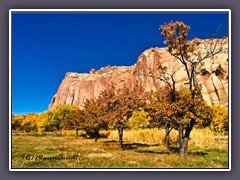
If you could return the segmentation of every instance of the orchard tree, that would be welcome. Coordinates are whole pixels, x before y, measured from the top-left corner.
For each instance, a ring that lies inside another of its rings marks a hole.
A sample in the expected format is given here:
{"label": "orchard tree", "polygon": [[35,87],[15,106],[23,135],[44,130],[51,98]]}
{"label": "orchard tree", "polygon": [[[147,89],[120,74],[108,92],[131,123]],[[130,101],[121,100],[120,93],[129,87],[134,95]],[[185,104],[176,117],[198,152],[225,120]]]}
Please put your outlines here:
{"label": "orchard tree", "polygon": [[76,133],[75,134],[76,139],[77,139],[79,135],[78,134],[79,129],[83,128],[84,126],[84,114],[83,110],[78,109],[75,111],[70,112],[68,116],[64,118],[63,123],[63,128],[66,129],[75,129]]}
{"label": "orchard tree", "polygon": [[64,127],[63,123],[64,119],[66,119],[70,113],[74,112],[78,110],[78,107],[74,105],[64,104],[63,105],[59,105],[54,109],[52,110],[53,114],[51,121],[51,125],[54,126],[56,130],[62,129],[63,125]]}
{"label": "orchard tree", "polygon": [[151,118],[149,125],[151,127],[157,127],[159,128],[164,127],[166,131],[164,143],[167,148],[170,144],[169,139],[170,132],[176,127],[176,120],[173,115],[174,115],[174,111],[172,107],[173,102],[172,101],[172,96],[171,92],[168,87],[164,87],[159,90],[160,91],[146,93],[147,98],[147,102],[146,109],[149,114]]}
{"label": "orchard tree", "polygon": [[130,88],[123,88],[118,91],[117,99],[115,109],[114,116],[116,117],[115,120],[115,124],[118,130],[120,143],[120,146],[123,147],[123,129],[126,128],[127,125],[134,112],[141,110],[146,106],[146,101],[143,91],[144,93],[142,86],[140,85],[135,85],[132,89]]}
{"label": "orchard tree", "polygon": [[[213,115],[213,112],[211,108],[206,102],[202,101],[202,100],[201,96],[196,96],[193,100],[191,94],[188,88],[182,88],[176,91],[176,99],[175,103],[173,103],[171,108],[175,113],[175,117],[178,124],[179,133],[180,157],[184,156],[183,152],[187,150],[188,145],[184,146],[184,136],[190,137],[190,134],[186,133],[190,133],[192,131],[193,125],[190,123],[194,123],[193,122],[198,124],[198,126],[203,127],[210,123],[212,119]],[[181,147],[184,148],[182,147],[186,148],[181,151]],[[198,94],[200,93],[199,91]]]}
{"label": "orchard tree", "polygon": [[206,47],[204,51],[198,50],[198,46],[201,42],[196,38],[191,41],[188,41],[187,38],[190,27],[182,22],[176,21],[174,22],[172,21],[168,23],[163,24],[165,25],[160,26],[161,34],[165,36],[165,40],[164,43],[167,47],[167,51],[173,56],[179,60],[183,65],[187,74],[187,75],[189,87],[193,99],[195,96],[195,90],[197,90],[198,86],[196,79],[196,72],[198,65],[204,61],[205,60],[211,58],[220,53],[224,51],[223,44],[223,40],[225,39],[218,39],[214,37],[210,40],[209,45],[204,46]]}
{"label": "orchard tree", "polygon": [[116,90],[114,87],[110,87],[110,88],[102,92],[101,97],[103,101],[106,106],[106,112],[107,112],[104,117],[105,121],[106,122],[107,122],[109,126],[111,126],[115,127],[118,131],[120,147],[123,148],[123,132],[124,128],[126,128],[129,121],[129,119],[135,111],[138,111],[145,107],[146,103],[146,99],[144,99],[143,90],[141,86],[136,85],[136,86],[131,89],[131,88],[124,87],[124,88]]}
{"label": "orchard tree", "polygon": [[[164,43],[167,47],[167,51],[174,57],[178,59],[183,65],[187,75],[188,82],[189,88],[191,95],[191,99],[194,101],[196,94],[199,90],[198,83],[197,84],[196,74],[198,66],[205,60],[213,57],[217,54],[221,53],[224,49],[223,48],[223,39],[221,40],[216,38],[212,38],[209,44],[204,51],[198,50],[198,46],[201,42],[197,39],[193,39],[192,41],[188,41],[187,38],[190,27],[182,22],[176,21],[174,22],[172,21],[160,26],[161,34],[165,36],[165,40]],[[185,133],[181,141],[180,147],[180,151],[179,158],[185,158],[187,151],[188,142],[191,130],[196,122],[196,118],[191,118],[191,119],[186,128]],[[195,104],[192,102],[188,110],[188,111],[192,112]],[[182,119],[182,117],[179,118]],[[180,123],[181,124],[184,122]]]}
{"label": "orchard tree", "polygon": [[[122,99],[119,91],[116,91],[114,87],[112,87],[102,92],[102,93],[100,98],[103,99],[106,105],[106,112],[107,112],[104,117],[105,122],[107,122],[108,126],[110,126],[115,127],[118,131],[120,147],[123,148],[123,130],[126,124],[127,120],[126,116],[125,118],[126,112],[126,104],[124,104],[124,100]],[[127,98],[129,97],[124,97]]]}
{"label": "orchard tree", "polygon": [[92,138],[95,137],[95,141],[96,143],[99,135],[99,130],[102,128],[106,129],[107,127],[107,123],[106,123],[104,118],[106,111],[105,112],[106,107],[101,98],[97,98],[99,99],[88,99],[86,100],[82,109],[78,109],[75,111],[70,112],[70,113],[65,119],[64,117],[63,126],[66,129],[76,129],[76,139],[78,136],[78,130],[81,129],[85,131],[88,137]]}
{"label": "orchard tree", "polygon": [[165,140],[165,147],[169,147],[170,144],[169,139],[170,132],[179,125],[179,121],[176,119],[176,115],[174,111],[172,110],[171,106],[175,103],[176,99],[176,77],[177,73],[182,67],[183,66],[175,65],[169,69],[165,66],[163,66],[159,61],[157,64],[157,73],[155,74],[154,75],[150,69],[148,75],[149,76],[157,80],[159,80],[165,83],[165,86],[157,92],[152,93],[153,97],[153,99],[150,94],[150,96],[151,102],[148,109],[155,118],[153,119],[155,123],[158,127],[164,126],[166,131]]}
{"label": "orchard tree", "polygon": [[84,104],[83,110],[82,114],[83,113],[82,117],[84,120],[82,125],[85,130],[89,136],[93,136],[95,137],[95,141],[96,143],[99,135],[99,130],[102,128],[106,129],[107,128],[107,124],[105,121],[104,116],[106,112],[105,109],[106,106],[103,103],[102,99],[100,98],[96,99],[87,100]]}

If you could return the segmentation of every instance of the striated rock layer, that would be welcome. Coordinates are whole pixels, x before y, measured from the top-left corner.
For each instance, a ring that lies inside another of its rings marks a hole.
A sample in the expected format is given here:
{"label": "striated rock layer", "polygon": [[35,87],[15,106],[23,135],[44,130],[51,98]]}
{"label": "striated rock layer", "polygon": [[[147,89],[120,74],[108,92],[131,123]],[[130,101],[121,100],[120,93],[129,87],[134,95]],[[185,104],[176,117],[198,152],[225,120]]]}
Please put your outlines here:
{"label": "striated rock layer", "polygon": [[[157,69],[159,62],[166,70],[170,74],[177,70],[177,71],[174,75],[177,87],[182,87],[187,85],[187,78],[186,73],[180,62],[166,51],[166,48],[150,48],[142,53],[139,57],[136,64],[132,66],[110,66],[104,67],[97,71],[93,69],[88,73],[72,73],[68,72],[62,82],[57,92],[54,96],[49,106],[49,109],[53,109],[61,104],[73,104],[81,108],[87,98],[88,99],[97,98],[103,90],[112,85],[118,89],[124,87],[132,88],[136,85],[142,85],[146,91],[155,91],[166,84],[158,79],[159,75]],[[224,46],[225,51],[215,56],[211,59],[207,59],[201,64],[197,70],[197,79],[202,89],[202,96],[205,101],[210,104],[220,104],[228,106],[228,38],[224,38],[223,48]],[[204,51],[209,43],[209,40],[201,40],[201,43],[198,48],[199,50]]]}

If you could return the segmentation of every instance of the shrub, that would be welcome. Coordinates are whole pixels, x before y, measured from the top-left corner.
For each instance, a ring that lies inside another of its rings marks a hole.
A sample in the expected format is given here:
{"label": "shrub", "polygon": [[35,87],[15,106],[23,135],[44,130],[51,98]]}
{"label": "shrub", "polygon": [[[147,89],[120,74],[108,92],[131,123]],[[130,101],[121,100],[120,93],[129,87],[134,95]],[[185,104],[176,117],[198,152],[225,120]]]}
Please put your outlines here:
{"label": "shrub", "polygon": [[220,105],[213,105],[212,108],[214,113],[212,114],[214,114],[213,119],[210,125],[210,128],[215,131],[219,132],[228,131],[228,108]]}

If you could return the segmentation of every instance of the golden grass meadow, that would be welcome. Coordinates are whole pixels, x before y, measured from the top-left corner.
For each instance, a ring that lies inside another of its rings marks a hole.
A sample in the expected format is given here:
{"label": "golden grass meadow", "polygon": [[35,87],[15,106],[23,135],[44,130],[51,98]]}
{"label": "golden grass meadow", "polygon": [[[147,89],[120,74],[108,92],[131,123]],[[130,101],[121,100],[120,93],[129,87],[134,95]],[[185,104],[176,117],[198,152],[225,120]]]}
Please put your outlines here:
{"label": "golden grass meadow", "polygon": [[[125,129],[123,138],[124,142],[123,150],[119,147],[117,131],[113,130],[109,131],[101,131],[100,135],[106,138],[101,138],[96,142],[92,139],[87,139],[86,137],[82,136],[77,139],[75,137],[75,131],[65,130],[52,133],[12,133],[12,169],[32,168],[36,169],[41,168],[100,168],[158,168],[163,169],[168,168],[172,168],[176,169],[181,168],[185,168],[189,169],[194,168],[209,168],[214,169],[223,168],[228,168],[229,164],[228,157],[228,137],[223,133],[217,133],[207,129],[193,129],[189,143],[188,154],[186,160],[180,160],[178,156],[178,146],[177,142],[178,136],[178,132],[173,130],[170,135],[170,141],[171,145],[168,149],[164,146],[163,139],[164,141],[165,130],[152,129],[126,130]],[[85,135],[81,130],[80,134]]]}

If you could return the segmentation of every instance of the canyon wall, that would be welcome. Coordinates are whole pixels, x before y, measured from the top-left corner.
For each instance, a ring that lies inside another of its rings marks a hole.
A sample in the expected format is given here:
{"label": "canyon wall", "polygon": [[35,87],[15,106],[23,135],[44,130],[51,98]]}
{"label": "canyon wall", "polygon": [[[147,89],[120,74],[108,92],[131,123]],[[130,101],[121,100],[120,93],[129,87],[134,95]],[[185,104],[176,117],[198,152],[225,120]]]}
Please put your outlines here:
{"label": "canyon wall", "polygon": [[[103,90],[110,86],[114,86],[116,89],[124,87],[132,88],[136,85],[142,85],[146,91],[157,91],[160,87],[165,85],[165,83],[159,79],[160,74],[157,68],[159,64],[170,74],[176,71],[174,77],[177,87],[182,87],[187,85],[187,79],[186,72],[180,62],[166,51],[166,48],[150,48],[142,53],[138,58],[137,62],[132,66],[111,66],[103,67],[99,70],[91,69],[89,73],[78,73],[68,72],[59,87],[57,92],[52,99],[48,109],[53,109],[62,104],[73,104],[81,108],[87,98],[88,99],[97,98]],[[209,104],[221,104],[228,107],[228,38],[223,38],[223,48],[226,50],[214,56],[215,57],[206,59],[198,66],[196,78],[200,86],[203,99]],[[201,43],[197,49],[203,53],[208,46],[211,40],[200,40]]]}

